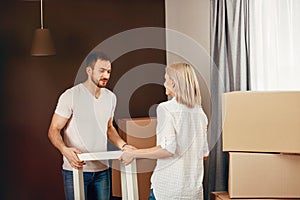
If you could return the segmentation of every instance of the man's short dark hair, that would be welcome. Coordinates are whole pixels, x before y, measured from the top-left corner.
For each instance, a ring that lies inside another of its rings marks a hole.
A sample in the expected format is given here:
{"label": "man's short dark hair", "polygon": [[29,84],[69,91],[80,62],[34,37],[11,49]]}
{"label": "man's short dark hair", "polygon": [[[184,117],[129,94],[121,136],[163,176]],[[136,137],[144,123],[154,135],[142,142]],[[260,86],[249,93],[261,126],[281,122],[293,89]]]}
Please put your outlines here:
{"label": "man's short dark hair", "polygon": [[98,59],[99,61],[99,59],[102,60],[111,62],[110,58],[105,54],[102,52],[93,52],[89,54],[86,59],[85,64],[86,62],[86,67],[90,67],[94,68],[94,66]]}

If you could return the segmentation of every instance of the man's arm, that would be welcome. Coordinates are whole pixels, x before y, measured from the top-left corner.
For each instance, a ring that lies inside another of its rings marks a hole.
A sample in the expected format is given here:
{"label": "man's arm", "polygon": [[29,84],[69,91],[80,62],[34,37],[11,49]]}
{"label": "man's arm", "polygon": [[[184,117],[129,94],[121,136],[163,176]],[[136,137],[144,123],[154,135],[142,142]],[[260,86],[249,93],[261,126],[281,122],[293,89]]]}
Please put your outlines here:
{"label": "man's arm", "polygon": [[120,137],[115,128],[113,125],[113,120],[114,119],[110,118],[108,123],[107,132],[107,136],[110,141],[117,147],[122,150],[135,149],[136,149],[136,148],[130,145],[129,145]]}
{"label": "man's arm", "polygon": [[73,168],[79,169],[77,168],[82,168],[84,164],[84,162],[80,160],[79,159],[77,156],[78,153],[82,153],[80,151],[75,148],[70,148],[66,146],[64,142],[60,132],[65,126],[68,121],[68,119],[60,116],[58,114],[54,114],[52,118],[52,119],[48,133],[48,136],[51,142],[61,153],[61,154],[65,156]]}

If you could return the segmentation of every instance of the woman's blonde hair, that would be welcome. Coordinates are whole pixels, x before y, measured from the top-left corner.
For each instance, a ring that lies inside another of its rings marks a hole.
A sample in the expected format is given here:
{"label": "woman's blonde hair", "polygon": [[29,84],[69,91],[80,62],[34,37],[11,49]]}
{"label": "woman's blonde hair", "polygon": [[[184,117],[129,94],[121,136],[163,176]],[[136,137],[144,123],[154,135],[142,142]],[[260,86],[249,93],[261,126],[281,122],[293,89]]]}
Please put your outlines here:
{"label": "woman's blonde hair", "polygon": [[188,107],[192,108],[196,106],[201,106],[201,99],[199,86],[197,78],[193,68],[188,64],[186,63],[175,63],[168,66],[166,68],[166,72],[167,74],[174,83],[174,87],[173,89],[175,93],[176,100],[177,102],[185,105]]}

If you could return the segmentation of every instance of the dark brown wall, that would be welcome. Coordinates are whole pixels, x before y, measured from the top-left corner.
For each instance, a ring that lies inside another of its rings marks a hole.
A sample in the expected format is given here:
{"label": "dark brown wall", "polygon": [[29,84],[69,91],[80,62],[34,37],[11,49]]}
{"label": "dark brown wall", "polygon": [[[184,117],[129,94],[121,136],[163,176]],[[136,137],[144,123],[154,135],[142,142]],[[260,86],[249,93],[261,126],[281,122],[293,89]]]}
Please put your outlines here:
{"label": "dark brown wall", "polygon": [[[45,14],[44,19],[45,26],[50,29],[58,55],[47,57],[35,57],[29,56],[34,29],[39,28],[39,2],[15,0],[16,1],[0,1],[0,58],[1,90],[1,175],[1,199],[28,199],[32,200],[39,199],[63,199],[63,185],[60,171],[61,167],[61,157],[57,150],[51,145],[47,137],[47,130],[59,95],[67,88],[73,86],[77,72],[83,60],[90,51],[102,41],[115,34],[132,28],[152,26],[165,27],[164,10],[164,0],[60,0],[46,0],[44,10]],[[165,64],[165,51],[145,49],[124,54],[113,63],[113,73],[108,87],[111,88],[125,72],[134,67],[146,63],[160,63]],[[148,108],[153,104],[158,103],[166,99],[163,88],[158,85],[145,85],[137,90],[132,97],[129,106],[131,117],[143,117],[148,115]]]}

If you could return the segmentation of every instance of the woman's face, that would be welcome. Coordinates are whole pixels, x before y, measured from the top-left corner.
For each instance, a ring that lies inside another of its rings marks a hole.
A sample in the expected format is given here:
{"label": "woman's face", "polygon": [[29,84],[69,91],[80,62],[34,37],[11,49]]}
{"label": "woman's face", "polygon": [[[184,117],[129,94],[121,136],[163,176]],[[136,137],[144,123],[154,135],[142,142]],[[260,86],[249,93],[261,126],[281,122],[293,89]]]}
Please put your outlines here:
{"label": "woman's face", "polygon": [[165,79],[164,86],[166,90],[166,92],[165,90],[166,95],[174,97],[175,96],[174,87],[175,86],[173,80],[171,79],[170,78],[166,72],[165,75]]}

